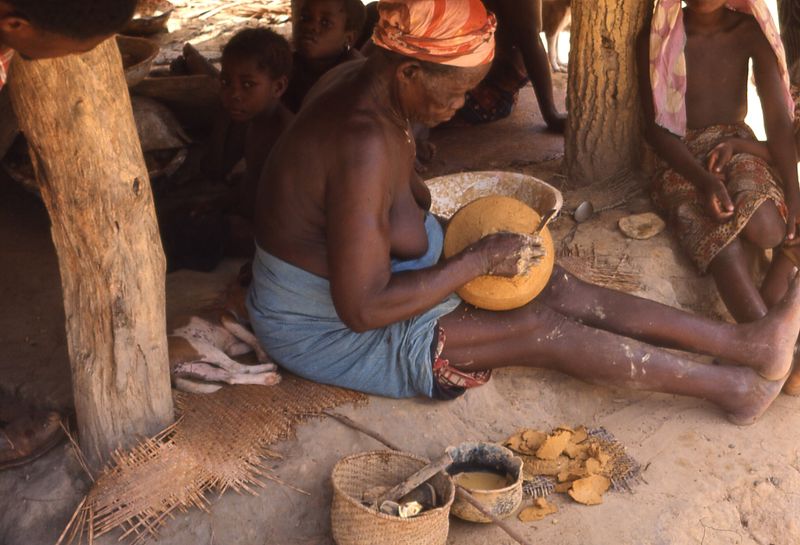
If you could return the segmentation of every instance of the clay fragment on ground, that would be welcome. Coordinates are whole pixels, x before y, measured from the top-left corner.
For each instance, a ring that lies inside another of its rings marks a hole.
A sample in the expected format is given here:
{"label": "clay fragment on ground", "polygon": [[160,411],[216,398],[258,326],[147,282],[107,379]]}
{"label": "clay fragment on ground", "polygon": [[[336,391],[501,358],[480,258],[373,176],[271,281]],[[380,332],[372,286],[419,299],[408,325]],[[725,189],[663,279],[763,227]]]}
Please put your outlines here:
{"label": "clay fragment on ground", "polygon": [[603,465],[600,461],[595,458],[590,458],[586,460],[585,465],[586,473],[589,475],[594,475],[601,474],[603,469]]}
{"label": "clay fragment on ground", "polygon": [[519,454],[534,455],[538,449],[547,437],[547,434],[537,430],[528,429],[518,432],[507,439],[502,445]]}
{"label": "clay fragment on ground", "polygon": [[513,435],[507,439],[503,442],[503,446],[517,453],[527,453],[522,450],[524,448],[524,441],[522,438],[522,433],[518,433]]}
{"label": "clay fragment on ground", "polygon": [[572,481],[563,481],[565,482],[560,482],[555,485],[554,490],[555,493],[567,493],[570,489],[572,486]]}
{"label": "clay fragment on ground", "polygon": [[591,475],[591,476],[576,480],[572,483],[572,487],[567,493],[577,502],[586,505],[597,505],[602,503],[602,495],[607,491],[611,484],[609,479],[601,475]]}
{"label": "clay fragment on ground", "polygon": [[569,442],[573,432],[567,431],[559,431],[549,436],[548,437],[536,452],[536,456],[543,460],[554,460],[560,456]]}
{"label": "clay fragment on ground", "polygon": [[565,456],[561,456],[554,460],[541,460],[535,457],[527,456],[523,458],[524,465],[523,469],[526,480],[530,474],[531,478],[538,475],[555,476],[561,472],[569,468],[569,459]]}
{"label": "clay fragment on ground", "polygon": [[584,442],[588,437],[588,433],[585,426],[581,425],[575,429],[572,437],[570,440],[570,444],[580,444]]}
{"label": "clay fragment on ground", "polygon": [[558,474],[557,478],[559,482],[572,481],[585,477],[589,475],[583,462],[579,461],[572,461],[565,470],[563,470]]}
{"label": "clay fragment on ground", "polygon": [[569,457],[573,459],[584,459],[588,457],[587,450],[588,452],[589,445],[584,443],[582,444],[576,444],[571,442],[564,448],[564,453]]}
{"label": "clay fragment on ground", "polygon": [[639,240],[645,240],[653,237],[659,234],[665,229],[666,225],[664,221],[656,214],[652,212],[632,215],[620,219],[618,223],[619,228],[627,237]]}
{"label": "clay fragment on ground", "polygon": [[533,506],[523,509],[518,515],[518,519],[523,522],[529,522],[541,520],[545,517],[558,511],[557,506],[548,502],[545,498],[537,498],[535,501]]}
{"label": "clay fragment on ground", "polygon": [[543,432],[536,430],[529,429],[523,432],[523,438],[528,449],[530,449],[531,453],[535,453],[538,448],[544,443],[547,438],[547,434]]}
{"label": "clay fragment on ground", "polygon": [[604,469],[611,459],[611,455],[603,450],[599,443],[593,441],[589,446],[587,452],[589,457],[595,458],[600,464]]}

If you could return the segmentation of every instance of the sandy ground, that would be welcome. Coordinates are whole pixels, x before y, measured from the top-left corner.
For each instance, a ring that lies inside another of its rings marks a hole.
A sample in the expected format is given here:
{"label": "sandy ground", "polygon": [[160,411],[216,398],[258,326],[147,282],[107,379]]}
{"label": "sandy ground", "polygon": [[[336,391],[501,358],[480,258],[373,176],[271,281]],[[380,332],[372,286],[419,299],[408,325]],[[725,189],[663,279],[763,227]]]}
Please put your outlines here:
{"label": "sandy ground", "polygon": [[[632,493],[609,493],[602,506],[586,507],[556,498],[559,512],[538,523],[511,522],[534,543],[570,545],[640,544],[785,545],[800,543],[800,449],[792,432],[800,423],[800,400],[781,396],[758,423],[745,429],[730,425],[714,407],[700,400],[592,386],[552,372],[512,369],[497,373],[492,383],[450,403],[372,398],[366,407],[340,409],[416,453],[435,457],[445,446],[472,439],[500,440],[521,427],[549,428],[561,424],[602,425],[622,441],[644,468],[643,481]],[[56,256],[50,242],[47,215],[35,199],[4,180],[0,184],[0,243],[4,265],[0,270],[0,341],[2,348],[0,388],[41,404],[68,410],[72,405]],[[210,512],[191,510],[164,525],[159,543],[174,545],[329,545],[330,470],[337,460],[348,454],[378,448],[377,443],[331,420],[319,420],[298,428],[297,437],[274,447],[286,457],[272,466],[280,478],[311,493],[309,497],[273,484],[256,496],[228,493],[210,498]],[[697,277],[666,233],[644,242],[626,239],[615,226],[620,216],[651,209],[648,200],[640,193],[620,207],[601,213],[575,229],[572,220],[562,217],[554,226],[557,239],[572,238],[564,247],[569,254],[617,263],[625,255],[629,256],[621,266],[636,281],[635,292],[671,305],[719,317],[723,313],[710,279]],[[68,445],[63,444],[41,459],[22,468],[0,472],[0,545],[53,544],[89,484]],[[493,125],[469,130],[444,129],[433,136],[440,152],[428,172],[432,175],[466,169],[507,169],[536,174],[555,183],[564,182],[559,173],[562,139],[545,132],[529,88],[511,118]],[[230,277],[237,264],[228,262],[212,275],[178,272],[168,279],[171,308],[186,307],[195,295],[213,293]],[[508,545],[514,542],[497,528],[452,521],[449,545]],[[567,209],[590,193],[567,192]],[[559,75],[555,84],[563,102],[565,78]],[[107,536],[95,542],[110,545],[118,536]]]}

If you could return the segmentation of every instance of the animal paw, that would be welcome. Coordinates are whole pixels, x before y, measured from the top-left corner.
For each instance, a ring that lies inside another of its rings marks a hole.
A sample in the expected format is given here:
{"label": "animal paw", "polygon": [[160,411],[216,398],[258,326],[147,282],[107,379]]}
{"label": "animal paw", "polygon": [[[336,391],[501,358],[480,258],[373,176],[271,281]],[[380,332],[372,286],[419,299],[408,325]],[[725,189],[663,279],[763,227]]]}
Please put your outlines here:
{"label": "animal paw", "polygon": [[281,377],[279,373],[275,372],[270,372],[268,373],[264,373],[258,376],[263,380],[259,383],[267,386],[272,386],[277,384],[281,381]]}

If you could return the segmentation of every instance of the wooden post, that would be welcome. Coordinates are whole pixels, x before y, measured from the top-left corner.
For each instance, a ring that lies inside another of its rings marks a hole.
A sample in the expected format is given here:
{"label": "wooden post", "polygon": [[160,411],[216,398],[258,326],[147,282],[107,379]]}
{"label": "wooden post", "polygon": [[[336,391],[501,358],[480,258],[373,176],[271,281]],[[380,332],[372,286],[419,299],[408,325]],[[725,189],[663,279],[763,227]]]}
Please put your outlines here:
{"label": "wooden post", "polygon": [[58,256],[63,290],[68,344],[81,448],[92,469],[99,469],[114,448],[131,446],[138,438],[156,433],[174,421],[166,345],[165,304],[165,260],[161,247],[150,185],[135,126],[118,48],[112,38],[86,54],[36,62],[14,59],[10,82],[11,97],[22,130],[26,134],[42,197],[50,215],[52,236]]}
{"label": "wooden post", "polygon": [[643,142],[641,113],[636,72],[636,39],[652,8],[652,1],[632,0],[573,0],[567,97],[568,123],[565,141],[565,160],[570,181],[575,185],[585,185],[605,179],[627,169],[638,168]]}

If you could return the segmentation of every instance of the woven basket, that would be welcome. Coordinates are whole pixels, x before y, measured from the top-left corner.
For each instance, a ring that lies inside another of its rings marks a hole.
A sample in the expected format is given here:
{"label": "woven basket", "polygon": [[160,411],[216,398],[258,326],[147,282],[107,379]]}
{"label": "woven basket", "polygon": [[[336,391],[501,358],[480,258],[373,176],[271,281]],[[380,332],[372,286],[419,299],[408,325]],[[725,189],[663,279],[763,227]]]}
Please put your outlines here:
{"label": "woven basket", "polygon": [[454,486],[450,478],[443,473],[438,474],[430,480],[443,506],[423,513],[417,517],[404,519],[383,514],[364,506],[361,502],[362,495],[365,491],[381,486],[389,488],[401,482],[428,463],[425,459],[410,454],[387,451],[375,451],[348,456],[337,463],[332,472],[333,498],[331,516],[333,537],[337,545],[445,545],[449,528],[449,513],[454,497]]}

